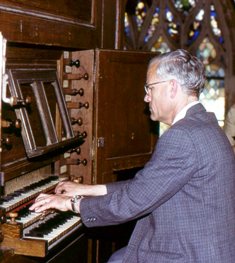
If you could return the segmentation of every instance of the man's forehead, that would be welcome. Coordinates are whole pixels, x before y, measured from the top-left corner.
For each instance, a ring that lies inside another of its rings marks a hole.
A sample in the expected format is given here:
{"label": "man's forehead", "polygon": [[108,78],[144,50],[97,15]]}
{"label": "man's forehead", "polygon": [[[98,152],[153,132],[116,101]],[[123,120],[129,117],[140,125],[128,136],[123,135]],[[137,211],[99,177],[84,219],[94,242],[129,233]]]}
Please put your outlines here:
{"label": "man's forehead", "polygon": [[147,77],[148,79],[150,78],[153,79],[151,78],[156,78],[156,73],[157,65],[155,64],[153,64],[149,66],[147,73]]}

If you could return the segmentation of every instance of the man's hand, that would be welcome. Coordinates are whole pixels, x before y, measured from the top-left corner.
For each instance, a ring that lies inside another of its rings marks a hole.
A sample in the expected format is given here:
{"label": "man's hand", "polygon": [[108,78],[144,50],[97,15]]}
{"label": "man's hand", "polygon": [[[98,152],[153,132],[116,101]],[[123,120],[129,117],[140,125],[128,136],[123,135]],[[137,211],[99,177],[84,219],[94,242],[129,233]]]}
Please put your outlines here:
{"label": "man's hand", "polygon": [[71,201],[70,203],[71,196],[57,195],[41,194],[35,199],[35,203],[29,208],[29,210],[33,210],[36,212],[41,212],[45,211],[49,209],[56,209],[61,211],[65,211],[72,210],[71,205]]}
{"label": "man's hand", "polygon": [[93,185],[81,184],[70,181],[63,181],[59,183],[58,184],[55,189],[55,193],[58,194],[69,196],[73,196],[77,195],[84,196],[96,196],[103,195],[107,194],[107,189],[105,185]]}
{"label": "man's hand", "polygon": [[[56,209],[62,211],[66,211],[71,210],[72,212],[71,202],[71,198],[75,196],[75,195],[86,196],[96,196],[103,195],[107,194],[107,189],[105,185],[93,185],[79,184],[74,182],[68,181],[62,181],[56,186],[55,190],[55,194],[51,195],[52,194],[41,194],[35,199],[35,203],[28,209],[33,210],[36,212],[42,212],[49,209]],[[80,202],[78,202],[76,206],[77,211],[79,211],[80,207]]]}
{"label": "man's hand", "polygon": [[82,191],[84,187],[82,184],[80,184],[70,181],[63,181],[59,183],[58,184],[55,189],[55,193],[57,194],[68,195],[68,196],[83,195],[84,193],[82,194]]}

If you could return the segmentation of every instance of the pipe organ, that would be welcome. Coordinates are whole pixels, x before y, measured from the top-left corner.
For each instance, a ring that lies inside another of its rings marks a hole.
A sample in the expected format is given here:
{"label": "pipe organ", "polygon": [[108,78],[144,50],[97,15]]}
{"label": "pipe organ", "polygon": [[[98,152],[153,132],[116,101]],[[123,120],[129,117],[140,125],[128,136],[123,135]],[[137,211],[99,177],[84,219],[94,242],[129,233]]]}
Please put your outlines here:
{"label": "pipe organ", "polygon": [[[115,246],[117,239],[122,239],[122,234],[126,231],[119,231],[119,238],[109,229],[102,228],[98,233],[86,229],[78,215],[53,211],[42,214],[29,212],[28,208],[40,192],[53,193],[56,184],[62,180],[72,180],[78,183],[92,184],[108,182],[125,179],[131,170],[141,168],[150,157],[156,140],[157,128],[149,121],[146,106],[143,100],[147,65],[154,53],[116,50],[111,42],[114,40],[115,6],[109,1],[71,1],[69,9],[65,0],[56,1],[61,8],[57,10],[54,6],[38,0],[31,3],[18,3],[7,0],[0,7],[0,30],[3,34],[2,61],[0,99],[1,118],[0,127],[1,157],[0,174],[0,235],[0,262],[29,263],[43,262],[58,263],[67,261],[74,263],[105,262]],[[113,33],[103,35],[108,30]],[[107,16],[101,16],[102,12]]]}
{"label": "pipe organ", "polygon": [[[70,247],[71,237],[75,238],[78,247],[86,248],[79,255],[79,262],[86,262],[88,241],[84,233],[81,218],[73,213],[61,213],[57,211],[50,211],[44,215],[30,212],[28,208],[40,192],[52,193],[57,183],[62,180],[72,180],[78,183],[103,183],[116,180],[118,171],[135,167],[141,167],[148,159],[152,151],[153,140],[149,132],[149,124],[145,119],[143,98],[144,92],[142,87],[144,83],[147,62],[150,57],[149,53],[140,53],[120,51],[102,50],[90,50],[69,52],[63,50],[56,61],[43,61],[27,65],[15,63],[9,58],[6,71],[8,76],[7,95],[8,100],[15,103],[2,102],[2,148],[1,179],[3,192],[0,201],[0,208],[2,216],[2,233],[3,239],[0,245],[2,250],[11,249],[18,255],[36,258],[33,262],[50,262],[46,258],[63,258],[61,254],[54,255],[62,244]],[[141,85],[128,76],[133,70],[142,81]],[[131,87],[135,87],[136,91],[131,91]]]}

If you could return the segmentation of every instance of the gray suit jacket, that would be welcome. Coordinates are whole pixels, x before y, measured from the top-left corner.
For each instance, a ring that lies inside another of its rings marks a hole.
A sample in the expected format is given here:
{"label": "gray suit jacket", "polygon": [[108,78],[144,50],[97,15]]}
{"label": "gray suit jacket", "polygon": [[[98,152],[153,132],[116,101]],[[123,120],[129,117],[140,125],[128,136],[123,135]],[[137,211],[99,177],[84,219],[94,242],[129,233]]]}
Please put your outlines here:
{"label": "gray suit jacket", "polygon": [[226,136],[218,125],[214,113],[208,113],[200,103],[189,109],[184,119],[179,120],[167,131],[159,139],[152,157],[142,170],[137,173],[134,179],[124,182],[109,184],[107,196],[84,198],[81,202],[81,216],[85,225],[89,227],[122,223],[134,219],[139,218],[128,245],[126,254],[123,262],[134,263],[142,262],[157,263],[235,263],[235,160],[233,151]]}

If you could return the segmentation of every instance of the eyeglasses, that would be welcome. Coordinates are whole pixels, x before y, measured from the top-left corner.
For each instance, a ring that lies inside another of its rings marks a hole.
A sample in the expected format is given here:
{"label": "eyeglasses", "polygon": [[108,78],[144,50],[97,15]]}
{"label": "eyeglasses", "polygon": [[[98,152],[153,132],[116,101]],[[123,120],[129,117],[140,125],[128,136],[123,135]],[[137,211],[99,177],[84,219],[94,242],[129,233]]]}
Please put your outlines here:
{"label": "eyeglasses", "polygon": [[148,84],[145,84],[144,87],[146,93],[148,94],[149,92],[153,87],[150,86],[161,84],[159,83],[163,83],[169,81],[167,80],[163,80],[165,81],[160,81]]}

